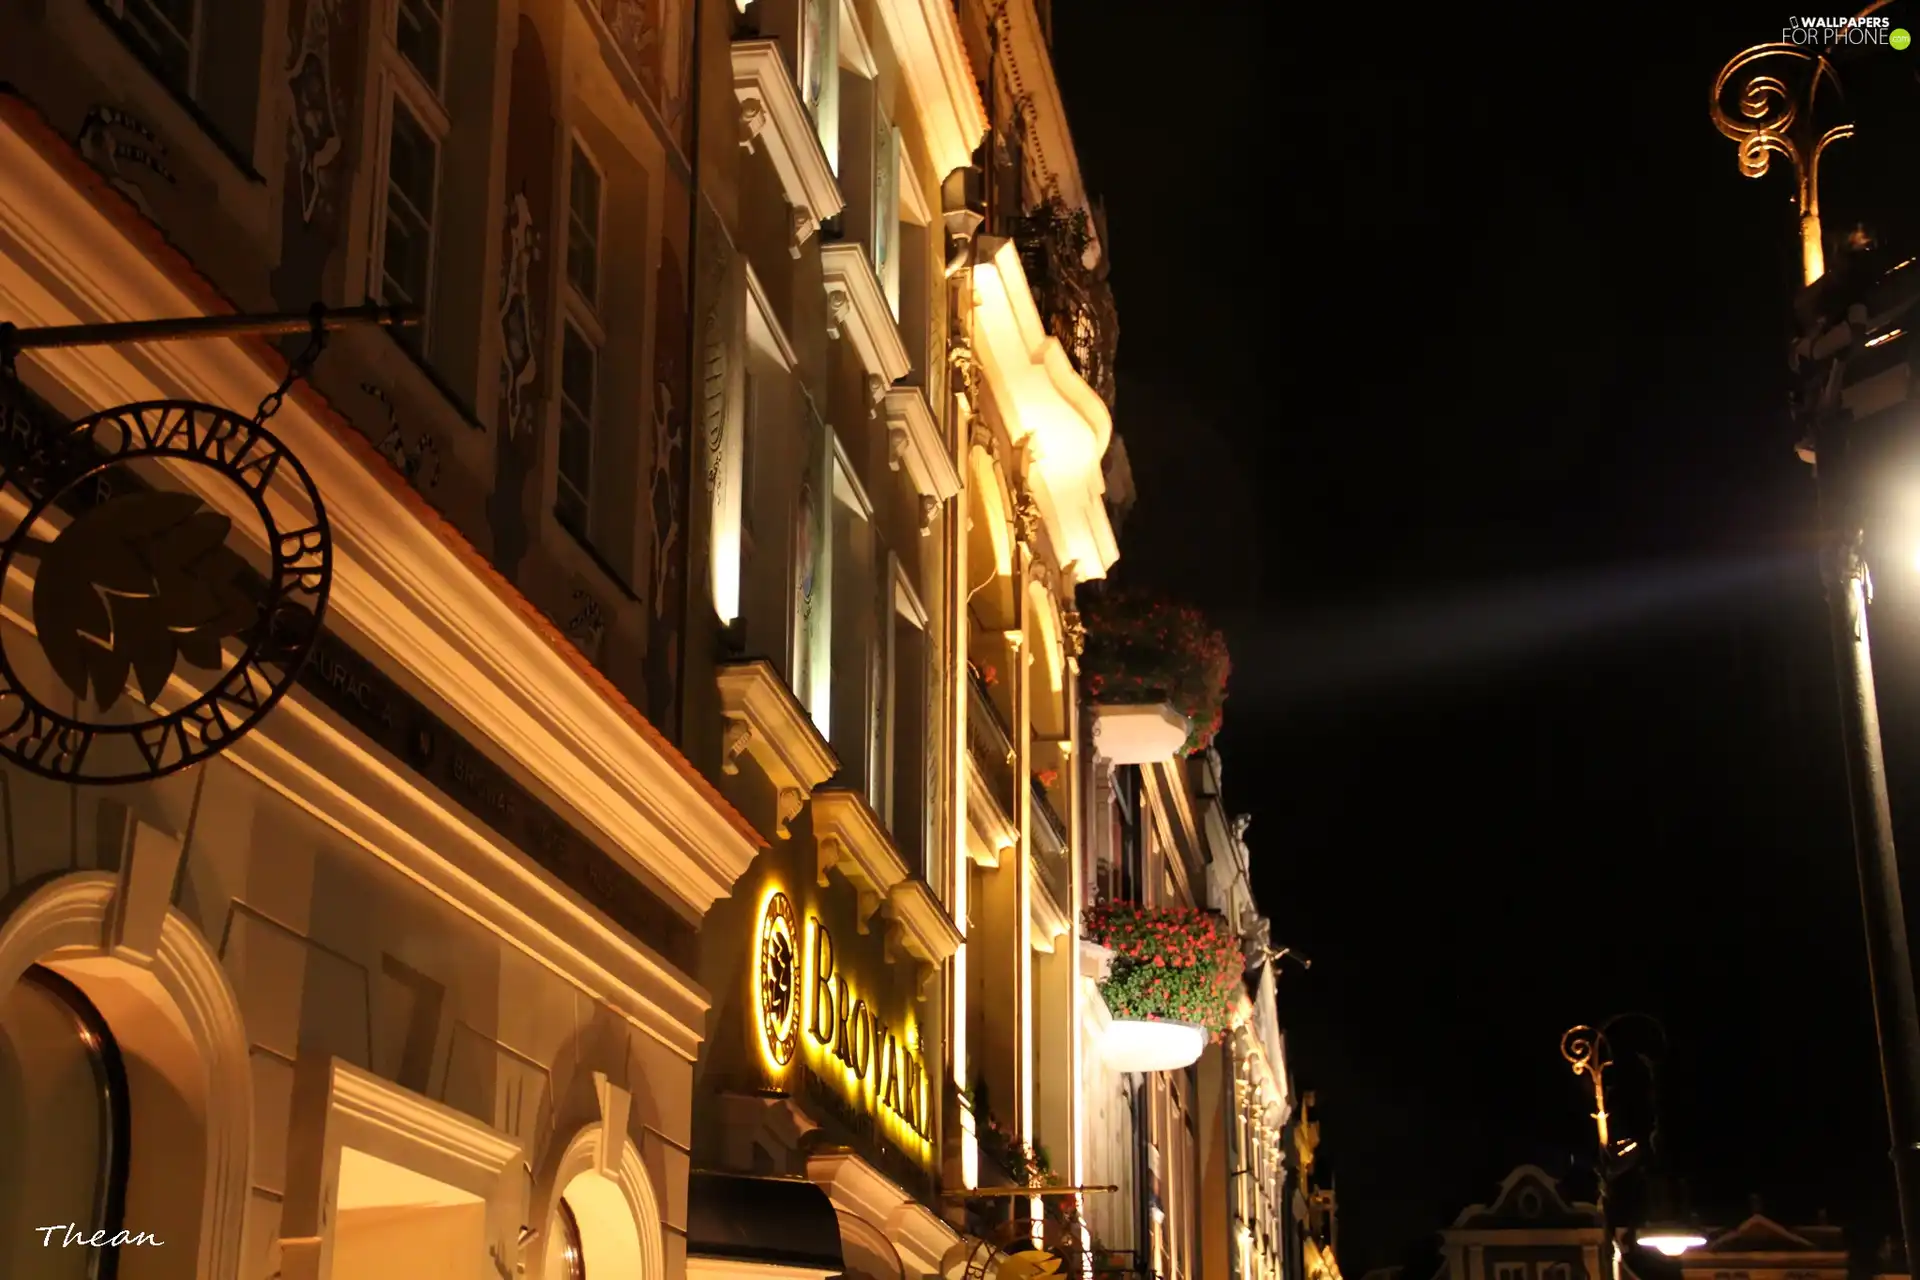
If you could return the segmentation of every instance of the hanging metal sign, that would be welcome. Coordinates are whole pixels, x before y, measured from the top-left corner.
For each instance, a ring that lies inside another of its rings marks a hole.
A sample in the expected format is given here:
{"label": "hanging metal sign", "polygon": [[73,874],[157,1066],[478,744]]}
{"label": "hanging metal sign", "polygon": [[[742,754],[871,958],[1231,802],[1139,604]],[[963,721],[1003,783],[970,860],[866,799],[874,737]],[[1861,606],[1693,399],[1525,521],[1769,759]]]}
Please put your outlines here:
{"label": "hanging metal sign", "polygon": [[[0,333],[0,596],[30,622],[40,661],[0,641],[0,758],[48,778],[75,783],[122,784],[164,777],[224,750],[258,725],[292,686],[320,637],[332,574],[332,544],[324,503],[304,466],[265,425],[320,351],[330,316],[316,308],[308,348],[251,416],[196,401],[160,400],[110,408],[62,425],[47,424],[31,407],[10,366],[17,349],[198,336],[209,331],[248,331],[246,318]],[[233,489],[259,526],[259,540],[232,545],[232,520],[201,496]],[[276,317],[277,329],[255,322],[250,331],[288,331],[287,317]],[[149,333],[156,324],[181,326],[179,332]]]}

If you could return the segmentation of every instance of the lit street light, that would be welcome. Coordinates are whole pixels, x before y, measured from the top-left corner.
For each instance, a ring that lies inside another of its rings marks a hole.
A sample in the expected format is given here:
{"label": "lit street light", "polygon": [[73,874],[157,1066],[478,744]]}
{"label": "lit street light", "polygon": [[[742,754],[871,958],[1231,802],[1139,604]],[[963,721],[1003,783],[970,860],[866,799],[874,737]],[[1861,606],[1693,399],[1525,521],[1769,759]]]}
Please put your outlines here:
{"label": "lit street light", "polygon": [[[1789,162],[1796,183],[1804,289],[1796,304],[1804,334],[1794,351],[1794,365],[1805,381],[1797,407],[1810,430],[1800,456],[1814,467],[1822,530],[1822,566],[1838,680],[1852,826],[1903,1235],[1912,1258],[1920,1240],[1920,1030],[1882,751],[1868,631],[1871,584],[1866,557],[1866,483],[1872,476],[1862,457],[1873,450],[1864,424],[1906,400],[1908,378],[1880,379],[1868,370],[1883,365],[1890,371],[1907,361],[1904,315],[1920,295],[1920,271],[1909,261],[1883,267],[1864,251],[1828,276],[1819,205],[1819,164],[1825,148],[1854,134],[1850,122],[1820,123],[1816,110],[1838,99],[1838,79],[1828,58],[1788,44],[1767,44],[1745,50],[1729,62],[1712,85],[1711,116],[1717,129],[1737,144],[1739,169],[1747,177],[1763,177],[1776,157]],[[1885,392],[1890,381],[1900,382],[1898,395]],[[1863,236],[1850,247],[1871,250]]]}

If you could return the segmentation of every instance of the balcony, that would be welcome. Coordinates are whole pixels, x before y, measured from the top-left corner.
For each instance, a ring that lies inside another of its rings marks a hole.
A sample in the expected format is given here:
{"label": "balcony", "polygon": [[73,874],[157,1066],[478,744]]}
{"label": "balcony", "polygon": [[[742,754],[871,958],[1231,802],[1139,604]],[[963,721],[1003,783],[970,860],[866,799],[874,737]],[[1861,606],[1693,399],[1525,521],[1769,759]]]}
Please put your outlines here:
{"label": "balcony", "polygon": [[1114,358],[1118,326],[1111,289],[1105,278],[1104,259],[1091,270],[1085,263],[1090,248],[1097,251],[1086,211],[1068,208],[1057,196],[1020,217],[1006,217],[1003,233],[1014,241],[1035,302],[1048,333],[1061,344],[1075,370],[1110,408],[1114,400]]}
{"label": "balcony", "polygon": [[1068,839],[1065,825],[1038,779],[1031,779],[1029,803],[1032,853],[1039,876],[1057,904],[1064,909],[1070,905],[1070,869],[1068,863]]}
{"label": "balcony", "polygon": [[1014,766],[1016,759],[1011,734],[993,701],[987,685],[977,669],[969,663],[968,686],[967,735],[969,755],[990,799],[999,807],[1001,815],[1011,822],[1018,813]]}

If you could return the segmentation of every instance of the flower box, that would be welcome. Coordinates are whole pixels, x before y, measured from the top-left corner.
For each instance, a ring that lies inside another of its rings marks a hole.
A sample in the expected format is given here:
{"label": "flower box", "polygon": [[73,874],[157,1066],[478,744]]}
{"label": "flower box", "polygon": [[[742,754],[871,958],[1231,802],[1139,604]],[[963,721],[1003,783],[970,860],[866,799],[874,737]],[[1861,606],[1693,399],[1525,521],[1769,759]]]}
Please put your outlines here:
{"label": "flower box", "polygon": [[1190,722],[1165,701],[1151,704],[1097,705],[1093,714],[1093,748],[1100,757],[1114,764],[1131,765],[1155,763],[1172,759],[1179,755],[1192,734]]}
{"label": "flower box", "polygon": [[1096,749],[1117,763],[1145,763],[1198,752],[1209,746],[1220,726],[1231,664],[1224,638],[1197,610],[1132,590],[1110,589],[1085,594],[1081,611],[1086,637],[1080,663],[1088,699],[1097,707]]}
{"label": "flower box", "polygon": [[1101,901],[1088,908],[1082,925],[1088,942],[1112,952],[1110,970],[1100,981],[1100,991],[1111,1017],[1103,1042],[1103,1056],[1118,1071],[1174,1070],[1195,1061],[1208,1042],[1232,1028],[1237,995],[1243,991],[1244,952],[1220,915],[1188,907],[1151,907],[1129,902]]}

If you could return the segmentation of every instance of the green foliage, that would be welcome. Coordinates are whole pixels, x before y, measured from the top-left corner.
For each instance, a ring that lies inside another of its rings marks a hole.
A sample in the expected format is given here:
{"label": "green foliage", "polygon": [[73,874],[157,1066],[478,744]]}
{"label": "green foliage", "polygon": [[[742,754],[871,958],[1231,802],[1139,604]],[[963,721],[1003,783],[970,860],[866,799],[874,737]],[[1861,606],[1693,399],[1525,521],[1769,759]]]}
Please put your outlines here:
{"label": "green foliage", "polygon": [[1128,902],[1099,902],[1086,910],[1083,927],[1087,938],[1115,953],[1110,974],[1100,988],[1114,1018],[1180,1021],[1204,1026],[1219,1036],[1232,1026],[1235,997],[1244,976],[1244,958],[1239,939],[1232,935],[1218,914],[1188,907],[1148,907]]}

